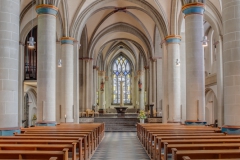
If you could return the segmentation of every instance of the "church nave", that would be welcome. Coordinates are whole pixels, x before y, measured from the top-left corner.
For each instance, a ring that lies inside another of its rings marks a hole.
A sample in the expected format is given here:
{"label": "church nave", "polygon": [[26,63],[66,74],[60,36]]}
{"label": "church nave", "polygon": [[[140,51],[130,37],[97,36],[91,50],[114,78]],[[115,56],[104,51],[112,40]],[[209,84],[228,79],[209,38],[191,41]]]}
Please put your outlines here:
{"label": "church nave", "polygon": [[149,160],[149,158],[142,147],[137,137],[136,132],[106,132],[105,137],[99,146],[95,153],[91,159],[92,160]]}

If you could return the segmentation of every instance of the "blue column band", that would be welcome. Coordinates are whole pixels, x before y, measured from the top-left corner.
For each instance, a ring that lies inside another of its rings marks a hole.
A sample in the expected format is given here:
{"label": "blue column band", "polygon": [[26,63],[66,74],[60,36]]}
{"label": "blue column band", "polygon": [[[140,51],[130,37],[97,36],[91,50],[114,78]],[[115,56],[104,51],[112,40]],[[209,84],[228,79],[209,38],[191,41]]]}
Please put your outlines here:
{"label": "blue column band", "polygon": [[188,4],[182,7],[182,11],[186,16],[188,15],[195,14],[199,14],[203,15],[205,10],[204,5],[203,3],[192,3]]}
{"label": "blue column band", "polygon": [[14,133],[18,132],[16,133],[20,133],[20,128],[3,128],[5,129],[0,129],[0,136],[13,136],[14,134]]}
{"label": "blue column band", "polygon": [[205,121],[190,121],[186,120],[185,123],[185,125],[190,125],[197,126],[201,125],[199,126],[204,126],[208,123]]}
{"label": "blue column band", "polygon": [[69,44],[73,45],[74,39],[70,37],[63,37],[61,40],[61,44]]}
{"label": "blue column band", "polygon": [[167,44],[172,43],[179,44],[181,41],[181,36],[177,35],[169,35],[171,36],[167,36],[165,39],[166,43],[169,43]]}
{"label": "blue column band", "polygon": [[232,126],[224,125],[226,126],[222,126],[221,131],[223,133],[231,134],[235,134],[240,135],[240,126]]}
{"label": "blue column band", "polygon": [[55,122],[38,122],[37,121],[36,126],[56,126],[57,123]]}
{"label": "blue column band", "polygon": [[40,5],[36,7],[36,11],[39,15],[44,14],[50,14],[56,16],[58,12],[58,8],[52,5]]}

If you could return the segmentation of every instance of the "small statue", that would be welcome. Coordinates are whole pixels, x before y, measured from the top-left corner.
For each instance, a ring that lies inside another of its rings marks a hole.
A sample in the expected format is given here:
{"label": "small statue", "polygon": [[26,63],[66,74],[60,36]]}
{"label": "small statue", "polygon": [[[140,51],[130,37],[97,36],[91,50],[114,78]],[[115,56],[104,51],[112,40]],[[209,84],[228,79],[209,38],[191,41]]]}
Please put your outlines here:
{"label": "small statue", "polygon": [[142,81],[141,83],[140,78],[138,82],[139,90],[140,91],[142,91]]}
{"label": "small statue", "polygon": [[104,91],[104,85],[103,78],[101,82],[100,89],[102,91]]}

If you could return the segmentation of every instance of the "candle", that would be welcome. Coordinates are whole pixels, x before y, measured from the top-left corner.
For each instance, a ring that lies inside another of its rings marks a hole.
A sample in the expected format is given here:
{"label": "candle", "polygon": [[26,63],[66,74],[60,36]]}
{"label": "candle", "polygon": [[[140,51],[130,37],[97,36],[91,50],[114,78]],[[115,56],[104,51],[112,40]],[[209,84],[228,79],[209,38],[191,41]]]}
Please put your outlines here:
{"label": "candle", "polygon": [[66,115],[65,113],[65,117],[66,119]]}

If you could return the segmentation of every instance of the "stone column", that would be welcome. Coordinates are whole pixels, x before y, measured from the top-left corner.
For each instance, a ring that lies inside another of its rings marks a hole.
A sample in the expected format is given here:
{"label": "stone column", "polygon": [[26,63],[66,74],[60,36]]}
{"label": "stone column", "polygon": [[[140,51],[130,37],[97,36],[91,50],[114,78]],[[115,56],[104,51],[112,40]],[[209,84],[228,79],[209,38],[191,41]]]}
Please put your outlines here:
{"label": "stone column", "polygon": [[112,99],[112,95],[113,91],[112,93],[113,90],[111,86],[110,86],[112,81],[111,77],[108,76],[109,74],[108,72],[108,75],[106,73],[105,76],[105,108],[108,109],[111,105]]}
{"label": "stone column", "polygon": [[223,81],[223,59],[222,54],[223,56],[222,51],[222,36],[217,37],[219,38],[219,42],[216,46],[217,52],[216,56],[217,62],[217,97],[218,113],[218,125],[220,128],[223,124],[223,118],[224,120],[223,115],[224,111],[223,100],[224,99],[223,94],[223,88],[224,90]]}
{"label": "stone column", "polygon": [[168,62],[168,84],[169,112],[168,122],[180,122],[181,118],[181,110],[181,103],[180,84],[180,80],[181,82],[180,75],[180,51],[179,44],[181,40],[181,37],[177,35],[170,35],[165,38],[167,46]]}
{"label": "stone column", "polygon": [[38,44],[37,53],[38,53],[37,57],[38,61],[37,66],[38,69],[37,74],[37,85],[38,83],[37,92],[37,104],[38,112],[37,117],[38,125],[46,125],[48,126],[55,125],[56,121],[56,64],[56,16],[58,9],[56,6],[44,4],[36,6],[36,11],[38,14]]}
{"label": "stone column", "polygon": [[157,91],[156,80],[156,75],[157,77],[156,68],[156,63],[157,59],[152,59],[152,90],[153,88],[152,95],[152,99],[150,103],[151,104],[155,105],[153,106],[153,110],[157,111],[156,110],[157,103],[156,98]]}
{"label": "stone column", "polygon": [[204,70],[204,52],[202,44],[204,33],[203,21],[204,5],[203,3],[199,3],[190,3],[184,6],[183,6],[182,10],[185,15],[185,27],[187,32],[186,37],[186,94],[186,124],[200,124],[205,124],[205,79]]}
{"label": "stone column", "polygon": [[138,81],[138,75],[137,75],[135,76],[134,77],[134,95],[135,99],[136,109],[139,109],[139,94],[138,96],[139,92]]}
{"label": "stone column", "polygon": [[20,1],[12,0],[0,0],[0,35],[1,33],[0,40],[0,75],[0,135],[12,135],[15,131],[19,132],[18,123],[18,78],[19,48],[19,15]]}
{"label": "stone column", "polygon": [[167,56],[168,58],[167,52],[166,45],[162,45],[163,49],[162,62],[162,83],[163,87],[162,88],[163,92],[162,109],[162,123],[167,123],[168,117],[169,117],[168,106],[169,102],[168,101],[168,77],[167,79],[168,75],[168,70],[167,63],[168,65],[168,60]]}
{"label": "stone column", "polygon": [[222,0],[223,8],[223,37],[223,70],[224,102],[224,125],[229,125],[223,127],[224,131],[231,133],[229,129],[233,128],[232,133],[240,134],[240,119],[239,115],[240,107],[240,64],[240,46],[239,48],[240,40],[239,36],[240,30],[240,11],[239,13],[240,5],[239,0],[234,0],[228,1]]}
{"label": "stone column", "polygon": [[62,70],[61,77],[62,82],[61,89],[62,87],[61,96],[61,102],[62,100],[61,107],[61,122],[65,122],[65,114],[66,116],[66,122],[73,122],[73,110],[74,112],[73,103],[73,79],[73,62],[73,43],[74,39],[70,37],[64,37],[61,39],[62,51],[62,63],[61,72]]}
{"label": "stone column", "polygon": [[92,92],[93,100],[93,104],[96,106],[97,105],[96,100],[96,96],[97,88],[96,90],[97,84],[97,67],[95,66],[93,66],[93,94]]}
{"label": "stone column", "polygon": [[99,107],[101,110],[102,108],[105,113],[105,108],[106,110],[105,105],[105,72],[103,71],[98,71],[99,79]]}
{"label": "stone column", "polygon": [[92,89],[93,85],[93,62],[91,58],[89,58],[85,60],[86,66],[86,70],[85,74],[86,80],[86,95],[85,99],[86,97],[85,103],[86,101],[86,108],[88,109],[92,109],[92,95],[93,87]]}
{"label": "stone column", "polygon": [[145,81],[144,70],[140,70],[142,71],[138,71],[138,75],[139,77],[138,84],[140,88],[141,85],[141,89],[139,88],[139,109],[141,110],[145,110],[145,102],[144,104],[145,100],[145,95],[144,97],[145,91]]}

